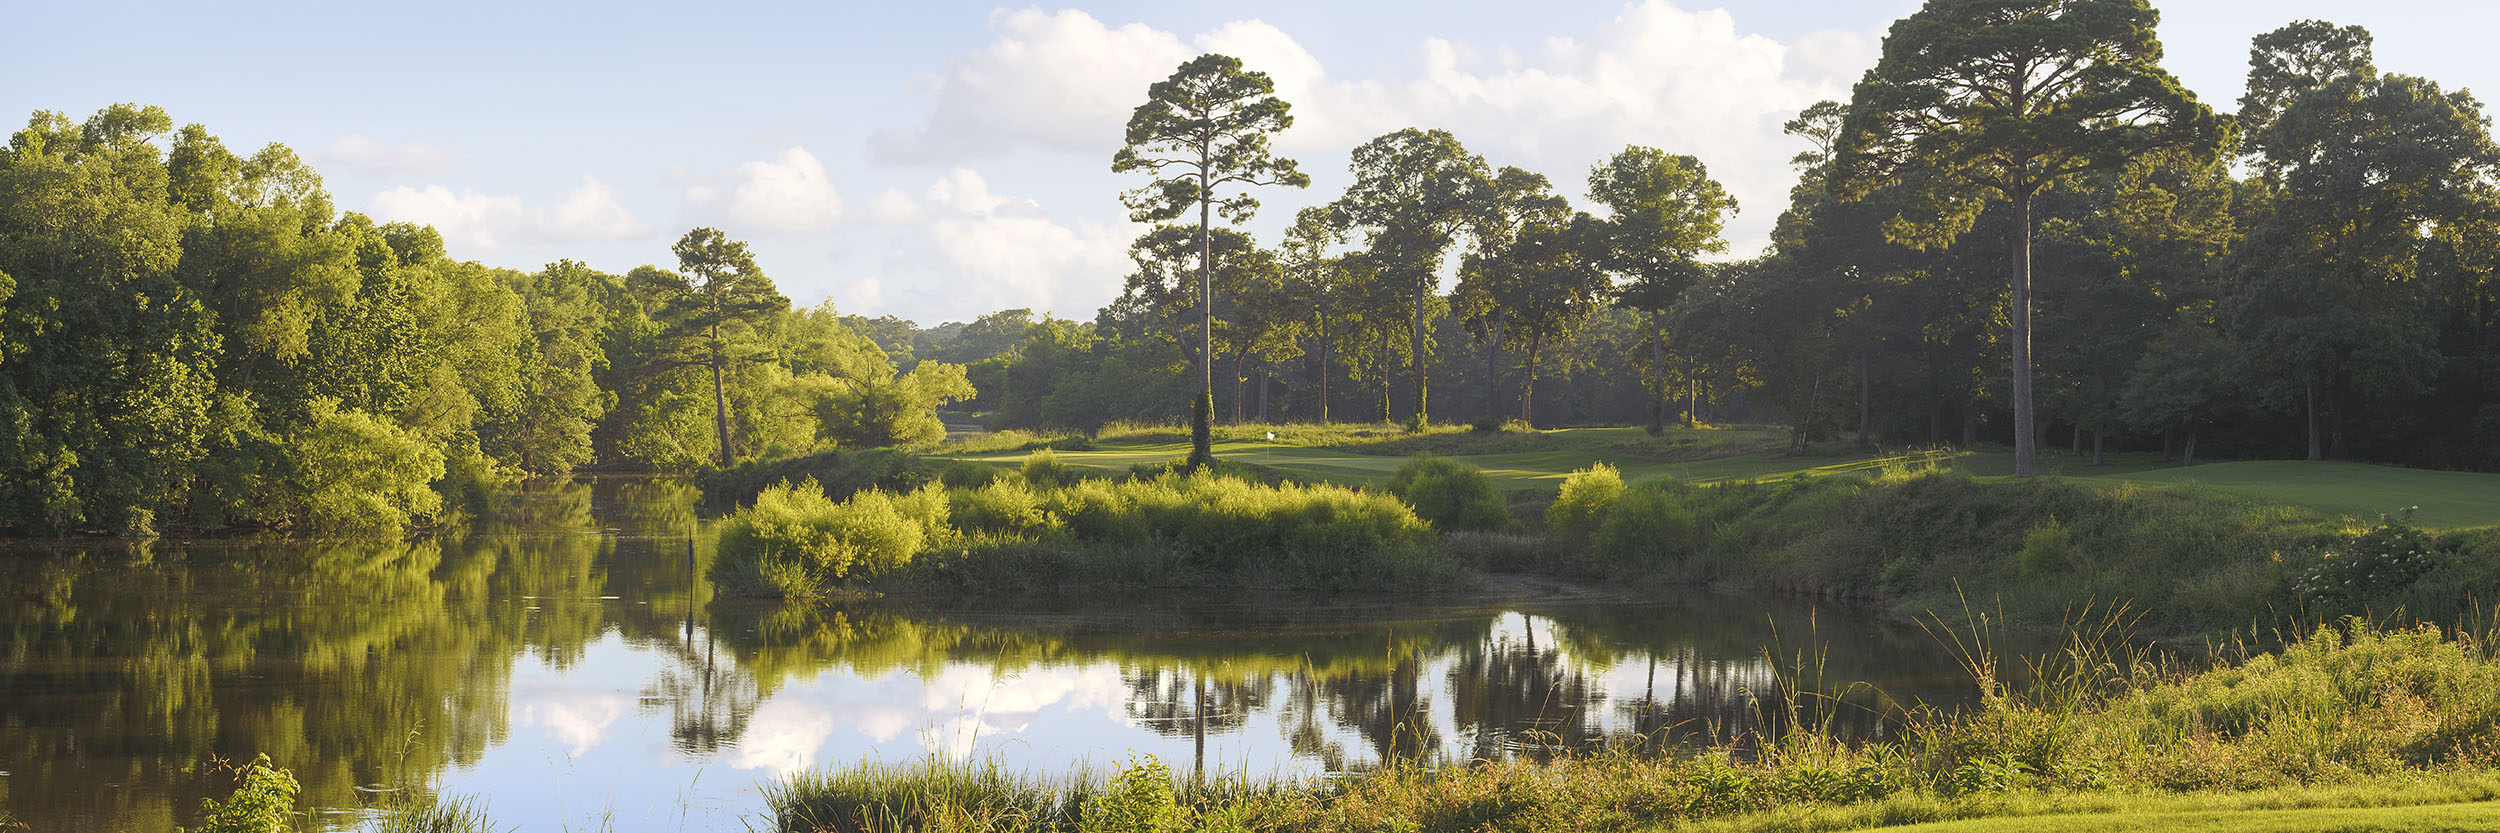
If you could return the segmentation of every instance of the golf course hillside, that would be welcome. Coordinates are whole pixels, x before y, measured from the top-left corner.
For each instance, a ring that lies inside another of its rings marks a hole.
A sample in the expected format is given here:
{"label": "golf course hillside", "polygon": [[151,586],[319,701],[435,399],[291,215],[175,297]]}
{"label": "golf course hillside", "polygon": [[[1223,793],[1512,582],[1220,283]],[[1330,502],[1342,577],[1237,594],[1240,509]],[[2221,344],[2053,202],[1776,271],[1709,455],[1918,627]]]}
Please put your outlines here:
{"label": "golf course hillside", "polygon": [[[1659,437],[1631,427],[1482,432],[1448,425],[1413,434],[1394,426],[1286,425],[1218,427],[1214,452],[1220,459],[1262,467],[1303,479],[1353,485],[1380,483],[1415,454],[1431,454],[1475,466],[1502,490],[1555,490],[1569,473],[1601,462],[1616,467],[1628,483],[1663,479],[1699,486],[1932,467],[2001,479],[2012,472],[2012,454],[2005,450],[1867,451],[1836,442],[1793,454],[1785,430],[1748,428],[1668,429]],[[2417,469],[2349,462],[2215,461],[2185,465],[2163,462],[2151,453],[2106,454],[2103,465],[2090,465],[2090,457],[2051,454],[2040,457],[2041,474],[2090,482],[2188,487],[2263,502],[2311,509],[2323,515],[2366,524],[2382,514],[2413,510],[2413,522],[2426,529],[2449,530],[2500,525],[2500,474]],[[941,458],[1020,466],[1034,451],[1049,447],[1062,464],[1107,474],[1167,463],[1188,453],[1186,430],[1166,426],[1113,428],[1088,439],[1013,431],[959,438],[938,449]]]}

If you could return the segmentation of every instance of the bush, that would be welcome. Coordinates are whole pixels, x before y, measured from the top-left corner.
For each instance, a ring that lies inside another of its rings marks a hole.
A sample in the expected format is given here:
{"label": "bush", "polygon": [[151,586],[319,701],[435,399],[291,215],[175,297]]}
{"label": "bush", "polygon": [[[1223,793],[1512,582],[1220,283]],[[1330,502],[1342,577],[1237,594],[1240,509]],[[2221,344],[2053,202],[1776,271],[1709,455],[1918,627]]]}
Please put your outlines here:
{"label": "bush", "polygon": [[1601,559],[1622,562],[1649,563],[1688,555],[1696,538],[1697,526],[1694,514],[1664,489],[1652,485],[1629,490],[1613,503],[1593,540],[1593,548]]}
{"label": "bush", "polygon": [[1401,465],[1386,483],[1387,490],[1403,499],[1421,517],[1443,531],[1499,531],[1510,523],[1506,504],[1480,469],[1458,461],[1430,456],[1418,456]]}
{"label": "bush", "polygon": [[[292,833],[291,817],[299,786],[289,771],[274,768],[265,753],[246,765],[233,769],[241,783],[226,800],[203,799],[201,803],[202,818],[201,827],[190,829],[187,833]],[[185,833],[180,827],[176,833]]]}
{"label": "bush", "polygon": [[2436,566],[2432,537],[2409,523],[2409,512],[2402,515],[2382,515],[2379,524],[2341,546],[2322,549],[2294,581],[2294,590],[2312,613],[2324,618],[2363,612],[2389,602]]}
{"label": "bush", "polygon": [[1062,487],[1073,483],[1077,478],[1073,471],[1050,450],[1046,448],[1032,452],[1026,459],[1021,469],[1021,474],[1026,483],[1038,488],[1048,489]]}
{"label": "bush", "polygon": [[2032,529],[2025,537],[2022,548],[2018,554],[2018,561],[2025,574],[2039,575],[2064,571],[2076,562],[2075,550],[2068,530],[2052,516],[2047,522]]}
{"label": "bush", "polygon": [[711,570],[713,581],[766,595],[800,598],[820,597],[827,582],[882,574],[908,563],[933,538],[952,534],[946,524],[949,502],[943,491],[933,486],[898,496],[873,489],[837,504],[812,480],[766,488],[751,506],[732,515],[721,527],[719,553]]}
{"label": "bush", "polygon": [[1146,755],[1120,772],[1084,805],[1078,830],[1085,833],[1176,833],[1190,829],[1190,820],[1176,802],[1170,769],[1152,755]]}
{"label": "bush", "polygon": [[976,489],[989,485],[1005,476],[1005,471],[999,467],[983,463],[961,460],[948,460],[937,465],[937,481],[951,489]]}
{"label": "bush", "polygon": [[963,533],[1014,536],[1036,535],[1059,527],[1058,516],[1044,508],[1043,496],[1021,480],[1003,478],[976,489],[953,489],[948,494],[950,505],[949,516],[954,527]]}
{"label": "bush", "polygon": [[1599,463],[1587,468],[1574,471],[1565,478],[1555,502],[1544,512],[1548,535],[1569,543],[1585,545],[1593,540],[1611,508],[1624,492],[1624,484],[1616,468],[1604,463]]}

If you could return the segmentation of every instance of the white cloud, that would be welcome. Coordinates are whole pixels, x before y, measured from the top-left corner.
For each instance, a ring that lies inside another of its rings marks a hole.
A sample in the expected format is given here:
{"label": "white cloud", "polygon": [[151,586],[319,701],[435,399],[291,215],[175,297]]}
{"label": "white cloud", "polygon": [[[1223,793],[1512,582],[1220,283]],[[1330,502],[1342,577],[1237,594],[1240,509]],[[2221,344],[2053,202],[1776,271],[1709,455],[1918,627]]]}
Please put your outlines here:
{"label": "white cloud", "polygon": [[315,157],[323,164],[349,168],[360,173],[377,176],[437,173],[455,167],[456,161],[449,151],[415,139],[395,147],[363,134],[353,134],[334,140]]}
{"label": "white cloud", "polygon": [[484,194],[466,189],[456,192],[440,184],[419,189],[403,186],[376,194],[367,202],[366,213],[380,221],[404,221],[434,226],[457,258],[464,251],[486,251],[647,238],[655,228],[635,218],[619,200],[616,190],[585,174],[580,184],[558,196],[554,207],[534,206],[519,196]]}
{"label": "white cloud", "polygon": [[989,25],[1003,35],[986,49],[955,58],[944,71],[924,80],[934,99],[924,123],[912,128],[878,130],[870,139],[871,156],[884,161],[938,163],[958,161],[1028,143],[1101,155],[1104,165],[1119,144],[1126,120],[1152,82],[1166,77],[1193,53],[1176,36],[1137,23],[1113,29],[1080,10],[1051,13],[1029,9],[993,12]]}
{"label": "white cloud", "polygon": [[541,688],[533,691],[515,693],[514,720],[518,725],[539,725],[546,728],[548,736],[568,747],[568,756],[578,758],[605,742],[615,722],[631,708],[630,698],[614,692],[571,689],[567,690]]}
{"label": "white cloud", "polygon": [[844,204],[821,162],[802,146],[782,150],[774,159],[744,163],[720,178],[687,186],[683,192],[690,213],[702,221],[716,222],[737,233],[767,233],[794,234],[822,230],[841,218]]}
{"label": "white cloud", "polygon": [[899,189],[889,188],[869,200],[863,221],[878,226],[899,226],[910,222],[918,216],[918,204]]}
{"label": "white cloud", "polygon": [[1794,177],[1786,162],[1803,144],[1780,133],[1780,124],[1818,99],[1846,99],[1850,84],[1876,57],[1877,34],[1821,30],[1787,43],[1740,31],[1737,18],[1724,9],[1687,11],[1668,0],[1639,0],[1607,20],[1588,21],[1581,36],[1555,35],[1522,50],[1432,38],[1413,45],[1408,66],[1366,78],[1337,78],[1289,34],[1259,20],[1232,21],[1190,38],[1137,25],[1113,27],[1075,10],[1047,13],[1031,9],[992,16],[1000,37],[985,49],[960,56],[929,83],[932,103],[925,121],[907,130],[879,132],[871,150],[887,160],[945,163],[1021,146],[1106,156],[1118,146],[1120,128],[1149,85],[1200,50],[1231,54],[1275,79],[1279,95],[1293,104],[1296,125],[1278,138],[1279,149],[1305,156],[1306,169],[1378,134],[1410,126],[1447,129],[1494,165],[1516,165],[1544,173],[1567,192],[1578,192],[1589,169],[1629,143],[1700,157],[1745,208],[1728,230],[1737,253],[1763,245]]}
{"label": "white cloud", "polygon": [[[918,209],[919,221],[902,233],[888,252],[873,293],[879,298],[897,300],[920,314],[961,320],[1001,309],[1027,307],[1068,317],[1090,318],[1095,309],[1117,295],[1129,265],[1125,251],[1137,232],[1133,225],[1080,222],[1071,227],[1055,220],[1034,200],[991,193],[985,179],[972,169],[955,168],[929,186]],[[854,309],[865,309],[861,299],[854,298]]]}
{"label": "white cloud", "polygon": [[745,770],[766,769],[779,775],[806,769],[812,762],[815,754],[831,734],[836,724],[836,715],[822,707],[788,698],[769,700],[755,710],[736,747],[724,756],[724,762],[735,768]]}

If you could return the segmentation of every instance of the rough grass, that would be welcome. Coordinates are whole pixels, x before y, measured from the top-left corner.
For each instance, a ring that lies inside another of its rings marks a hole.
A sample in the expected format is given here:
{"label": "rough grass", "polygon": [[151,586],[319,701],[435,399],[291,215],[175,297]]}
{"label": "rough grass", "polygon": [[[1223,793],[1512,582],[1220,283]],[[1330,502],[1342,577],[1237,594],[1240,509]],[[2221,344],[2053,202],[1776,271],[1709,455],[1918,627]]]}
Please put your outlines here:
{"label": "rough grass", "polygon": [[[1944,821],[1973,825],[1939,829],[2138,829],[2287,830],[2309,823],[2401,831],[2487,824],[2500,793],[2500,757],[2491,739],[2500,707],[2500,672],[2491,631],[2447,637],[2433,628],[2381,630],[2355,620],[2293,639],[2284,651],[2201,671],[2181,670],[2123,646],[2107,629],[2077,632],[2066,655],[2031,665],[2025,686],[2006,686],[1980,632],[1952,638],[1969,647],[1971,678],[1987,696],[1967,711],[1908,710],[1889,715],[1897,731],[1883,739],[1853,744],[1810,717],[1829,701],[1791,683],[1767,700],[1787,716],[1727,746],[1662,757],[1619,748],[1541,762],[1403,762],[1334,780],[1226,783],[1176,790],[1177,818],[1197,829],[1353,831],[1849,830]],[[847,819],[877,830],[1079,830],[1104,792],[1093,776],[1003,778],[994,766],[936,761],[900,767],[858,768],[793,779],[771,791],[781,830],[848,829]]]}

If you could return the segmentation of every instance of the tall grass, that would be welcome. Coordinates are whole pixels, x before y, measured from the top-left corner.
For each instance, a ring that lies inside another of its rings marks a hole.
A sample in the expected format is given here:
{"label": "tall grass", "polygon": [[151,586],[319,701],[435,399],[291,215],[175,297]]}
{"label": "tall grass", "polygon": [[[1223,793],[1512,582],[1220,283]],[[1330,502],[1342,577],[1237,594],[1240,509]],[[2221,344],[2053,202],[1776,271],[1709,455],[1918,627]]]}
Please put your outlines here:
{"label": "tall grass", "polygon": [[1839,702],[1804,682],[1802,661],[1765,707],[1787,714],[1724,745],[1656,756],[1628,746],[1541,761],[1401,762],[1331,780],[1247,782],[1176,791],[1171,815],[1089,812],[1104,796],[1144,787],[1146,807],[1160,806],[1150,783],[1115,788],[1092,776],[1006,776],[994,763],[928,762],[898,767],[869,766],[793,778],[770,791],[780,829],[1048,831],[1169,828],[1089,825],[1105,818],[1179,818],[1201,829],[1350,831],[1629,830],[1711,823],[1719,829],[1828,829],[1966,818],[2187,807],[2368,806],[2500,799],[2500,631],[2446,635],[2431,627],[2389,629],[2350,619],[2291,639],[2283,650],[2204,670],[2185,670],[2128,640],[2114,623],[2075,629],[2066,652],[2006,670],[1991,652],[1990,624],[1937,632],[1961,647],[1981,700],[1962,710],[1903,709],[1887,716],[1895,731],[1870,741],[1841,737],[1813,712]]}
{"label": "tall grass", "polygon": [[1270,484],[1204,472],[1115,480],[1077,478],[1042,460],[1028,466],[1023,476],[968,489],[931,485],[902,496],[871,490],[837,503],[806,486],[770,488],[723,524],[713,579],[733,592],[807,599],[867,583],[891,587],[936,587],[1008,590],[1097,585],[1416,588],[1448,585],[1454,574],[1437,548],[1431,526],[1391,495],[1326,485]]}

